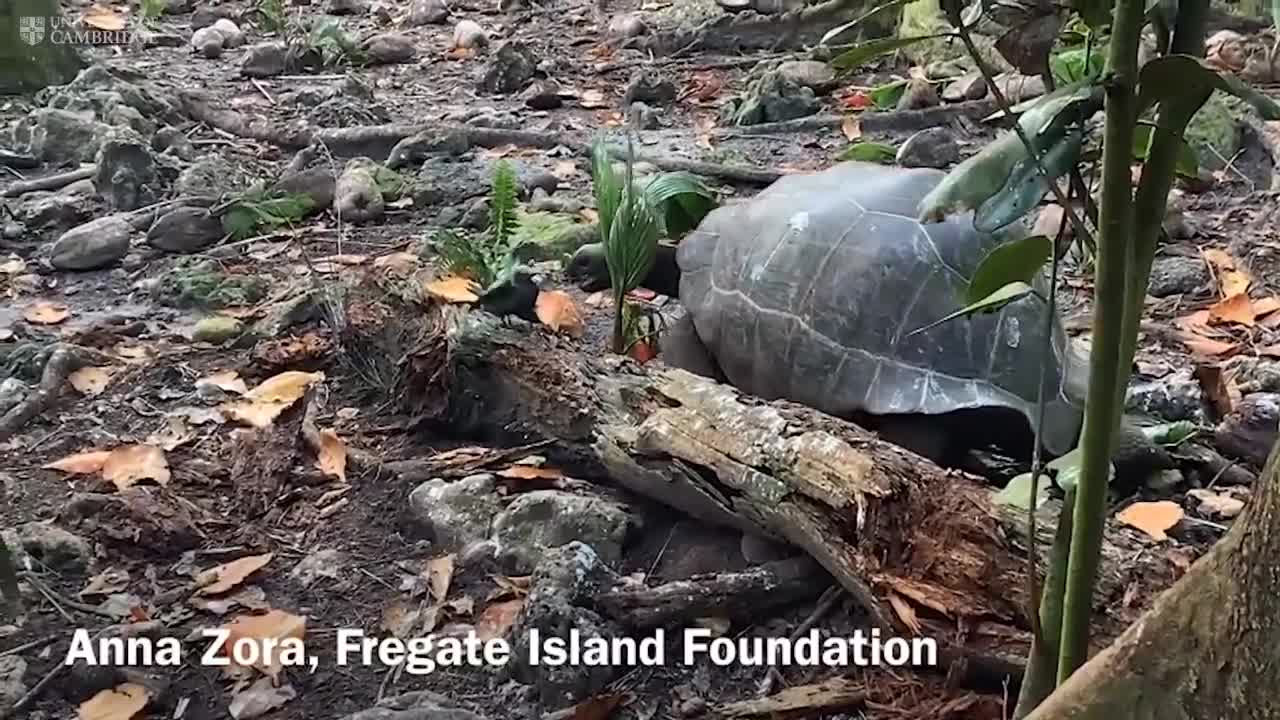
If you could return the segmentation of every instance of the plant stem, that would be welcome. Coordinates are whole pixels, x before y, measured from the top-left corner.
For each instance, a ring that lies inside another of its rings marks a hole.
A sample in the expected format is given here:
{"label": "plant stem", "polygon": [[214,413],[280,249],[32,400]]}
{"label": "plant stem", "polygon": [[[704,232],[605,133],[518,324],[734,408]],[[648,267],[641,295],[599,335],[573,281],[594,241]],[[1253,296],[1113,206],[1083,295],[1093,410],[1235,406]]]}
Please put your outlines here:
{"label": "plant stem", "polygon": [[1120,418],[1118,383],[1123,376],[1119,364],[1124,327],[1128,252],[1127,244],[1133,229],[1133,199],[1131,191],[1130,166],[1136,117],[1137,52],[1144,11],[1143,0],[1116,0],[1105,88],[1105,122],[1094,317],[1094,330],[1081,450],[1081,468],[1073,517],[1074,528],[1065,587],[1058,673],[1059,684],[1072,674],[1087,658],[1094,583],[1098,568],[1113,445]]}
{"label": "plant stem", "polygon": [[1063,500],[1053,544],[1051,548],[1044,588],[1040,599],[1039,620],[1043,638],[1034,637],[1017,703],[1012,716],[1012,720],[1019,720],[1029,714],[1055,689],[1058,664],[1058,640],[1061,632],[1063,608],[1062,604],[1072,533],[1072,520],[1075,498],[1074,491],[1068,490]]}

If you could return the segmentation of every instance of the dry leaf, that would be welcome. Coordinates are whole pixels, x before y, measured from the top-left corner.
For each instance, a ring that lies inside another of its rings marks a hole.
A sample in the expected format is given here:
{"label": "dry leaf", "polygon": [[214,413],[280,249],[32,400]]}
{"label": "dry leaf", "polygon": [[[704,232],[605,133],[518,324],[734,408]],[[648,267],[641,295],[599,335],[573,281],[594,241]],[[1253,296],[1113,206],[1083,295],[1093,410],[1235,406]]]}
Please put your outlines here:
{"label": "dry leaf", "polygon": [[476,623],[476,634],[479,640],[483,642],[493,639],[505,637],[517,618],[524,605],[524,598],[489,604],[480,615]]}
{"label": "dry leaf", "polygon": [[68,380],[74,389],[82,394],[89,397],[97,396],[109,385],[112,378],[121,368],[110,366],[104,367],[87,367],[79,369],[68,376]]}
{"label": "dry leaf", "polygon": [[65,320],[70,314],[68,306],[63,303],[47,301],[38,301],[24,308],[23,316],[27,321],[35,324],[46,325],[58,324]]}
{"label": "dry leaf", "polygon": [[1193,372],[1210,404],[1213,408],[1217,418],[1224,417],[1232,412],[1241,399],[1241,393],[1234,380],[1227,375],[1221,366],[1215,365],[1200,365]]}
{"label": "dry leaf", "polygon": [[857,139],[862,136],[859,119],[855,116],[849,115],[844,117],[841,126],[841,130],[847,140],[852,141]]}
{"label": "dry leaf", "polygon": [[450,554],[429,560],[425,571],[430,592],[432,597],[436,603],[441,603],[447,597],[453,574],[455,556]]}
{"label": "dry leaf", "polygon": [[430,295],[448,302],[461,303],[469,303],[476,302],[479,298],[477,293],[478,287],[475,282],[467,278],[455,275],[441,278],[428,283],[425,288]]}
{"label": "dry leaf", "polygon": [[130,720],[140,713],[151,698],[145,686],[133,683],[125,683],[118,686],[100,691],[91,698],[79,705],[77,715],[80,720]]}
{"label": "dry leaf", "polygon": [[322,372],[308,373],[297,371],[286,371],[268,379],[244,395],[245,401],[225,404],[219,407],[227,417],[255,427],[267,427],[284,411],[295,403],[303,396],[310,385],[323,380],[325,376]]}
{"label": "dry leaf", "polygon": [[549,467],[538,467],[527,465],[513,465],[513,466],[497,472],[497,476],[510,479],[527,480],[543,479],[548,480],[558,480],[564,478],[563,473],[560,469]]}
{"label": "dry leaf", "polygon": [[578,338],[582,337],[584,330],[583,322],[580,312],[569,295],[561,290],[539,292],[536,303],[535,310],[537,316],[541,322],[556,331],[562,331],[571,336]]}
{"label": "dry leaf", "polygon": [[320,446],[316,466],[323,474],[338,478],[341,482],[346,482],[345,468],[347,458],[345,442],[331,429],[320,431]]}
{"label": "dry leaf", "polygon": [[273,557],[272,552],[267,554],[245,557],[212,568],[201,573],[197,578],[197,582],[203,586],[197,590],[197,595],[217,595],[232,589],[241,583],[250,575],[268,564]]}
{"label": "dry leaf", "polygon": [[1247,274],[1240,271],[1233,270],[1224,272],[1221,276],[1219,282],[1220,292],[1223,298],[1230,298],[1234,296],[1245,294],[1250,286],[1251,280]]}
{"label": "dry leaf", "polygon": [[203,386],[213,386],[227,392],[242,395],[249,391],[243,379],[239,377],[238,372],[234,370],[227,370],[218,372],[197,380],[195,384],[198,389]]}
{"label": "dry leaf", "polygon": [[1255,312],[1248,296],[1244,294],[1231,295],[1216,303],[1208,309],[1208,316],[1211,322],[1220,322],[1235,323],[1247,326],[1253,326],[1255,318]]}
{"label": "dry leaf", "polygon": [[616,693],[592,697],[573,707],[569,720],[608,720],[612,717],[614,712],[627,698],[627,694]]}
{"label": "dry leaf", "polygon": [[[303,640],[306,628],[306,617],[296,615],[280,610],[272,610],[264,614],[239,616],[223,628],[229,632],[224,651],[238,643],[258,646],[249,653],[258,660],[251,665],[276,681],[283,667],[281,662],[282,640],[287,639]],[[238,665],[235,658],[231,656],[232,665]]]}
{"label": "dry leaf", "polygon": [[1115,516],[1118,521],[1142,531],[1157,541],[1163,541],[1167,539],[1166,531],[1175,526],[1184,516],[1182,508],[1176,503],[1169,501],[1158,501],[1156,502],[1139,502],[1129,506]]}
{"label": "dry leaf", "polygon": [[170,481],[170,473],[165,454],[161,448],[147,444],[135,444],[120,447],[111,451],[102,467],[102,477],[115,484],[119,490],[125,490],[142,480],[152,480],[163,487]]}
{"label": "dry leaf", "polygon": [[125,18],[109,8],[95,4],[86,11],[82,18],[84,25],[93,29],[113,32],[123,30],[126,25]]}
{"label": "dry leaf", "polygon": [[1233,342],[1226,342],[1198,336],[1182,332],[1181,339],[1184,345],[1195,355],[1206,358],[1224,357],[1235,353],[1239,348],[1239,343]]}
{"label": "dry leaf", "polygon": [[99,450],[97,451],[88,451],[74,454],[42,466],[46,469],[55,469],[71,474],[88,474],[100,472],[111,453],[109,450]]}

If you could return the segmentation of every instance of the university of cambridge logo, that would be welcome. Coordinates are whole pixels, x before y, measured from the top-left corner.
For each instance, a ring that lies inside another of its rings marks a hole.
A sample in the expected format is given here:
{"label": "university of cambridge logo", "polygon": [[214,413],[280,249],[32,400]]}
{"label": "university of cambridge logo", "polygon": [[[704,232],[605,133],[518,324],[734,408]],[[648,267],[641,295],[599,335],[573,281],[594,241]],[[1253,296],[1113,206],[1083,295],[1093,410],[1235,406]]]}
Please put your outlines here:
{"label": "university of cambridge logo", "polygon": [[19,34],[23,41],[32,46],[39,44],[43,39],[45,35],[45,18],[42,16],[22,16],[19,21]]}

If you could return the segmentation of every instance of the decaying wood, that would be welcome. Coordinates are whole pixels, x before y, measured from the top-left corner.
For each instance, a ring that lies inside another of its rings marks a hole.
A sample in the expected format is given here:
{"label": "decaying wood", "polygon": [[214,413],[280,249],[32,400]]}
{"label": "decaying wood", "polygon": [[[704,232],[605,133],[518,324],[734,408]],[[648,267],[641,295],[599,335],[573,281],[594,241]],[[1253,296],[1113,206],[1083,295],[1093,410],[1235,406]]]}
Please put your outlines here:
{"label": "decaying wood", "polygon": [[30,192],[60,189],[80,180],[91,178],[96,171],[96,166],[91,165],[74,170],[64,172],[33,180],[16,182],[9,185],[0,195],[4,197],[17,197]]}
{"label": "decaying wood", "polygon": [[815,715],[852,710],[864,704],[868,697],[865,684],[845,678],[834,678],[820,683],[791,687],[767,697],[721,705],[711,709],[711,716],[717,718],[755,718],[792,717],[794,713],[804,711],[806,715]]}
{"label": "decaying wood", "polygon": [[606,614],[636,630],[646,630],[677,622],[711,615],[736,620],[755,620],[763,613],[801,603],[819,596],[830,584],[830,576],[806,556],[771,562],[739,572],[696,576],[652,587],[621,584],[596,596],[595,602]]}
{"label": "decaying wood", "polygon": [[[874,623],[896,632],[910,632],[909,625],[936,639],[961,637],[965,649],[1021,657],[1026,647],[1024,513],[993,505],[991,489],[974,477],[942,469],[854,425],[791,403],[762,401],[683,371],[584,353],[575,341],[539,328],[506,328],[489,315],[471,312],[452,317],[448,325],[452,377],[449,412],[439,420],[450,430],[512,445],[555,438],[557,444],[542,454],[581,477],[602,477],[705,522],[784,540],[805,551],[863,606]],[[1115,636],[1140,613],[1151,594],[1169,585],[1178,572],[1163,552],[1144,552],[1144,542],[1135,531],[1111,525],[1107,532],[1096,598],[1098,642]],[[1038,525],[1039,551],[1045,553],[1054,528],[1057,504],[1048,502]]]}

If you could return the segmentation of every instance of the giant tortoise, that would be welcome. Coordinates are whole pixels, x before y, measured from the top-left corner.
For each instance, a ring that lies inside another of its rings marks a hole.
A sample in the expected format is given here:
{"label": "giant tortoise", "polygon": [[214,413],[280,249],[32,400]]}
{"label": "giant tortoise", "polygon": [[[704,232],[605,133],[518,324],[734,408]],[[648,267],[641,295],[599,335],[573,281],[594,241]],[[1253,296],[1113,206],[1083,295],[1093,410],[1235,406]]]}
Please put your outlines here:
{"label": "giant tortoise", "polygon": [[[686,311],[661,342],[665,363],[722,380],[763,399],[787,399],[876,429],[891,440],[944,463],[954,452],[993,444],[1021,458],[1030,450],[1044,347],[1044,299],[1031,295],[992,313],[961,317],[915,333],[961,307],[967,284],[978,263],[992,247],[1026,230],[1018,223],[995,235],[975,231],[971,215],[955,215],[940,223],[922,224],[915,219],[920,200],[945,176],[941,171],[845,162],[820,172],[786,175],[750,200],[716,208],[674,249],[661,251],[647,285],[677,295]],[[1045,377],[1044,449],[1057,456],[1074,447],[1080,429],[1087,363],[1083,354],[1075,352],[1055,316]],[[571,261],[568,274],[589,289],[608,282],[600,245],[583,247]]]}

